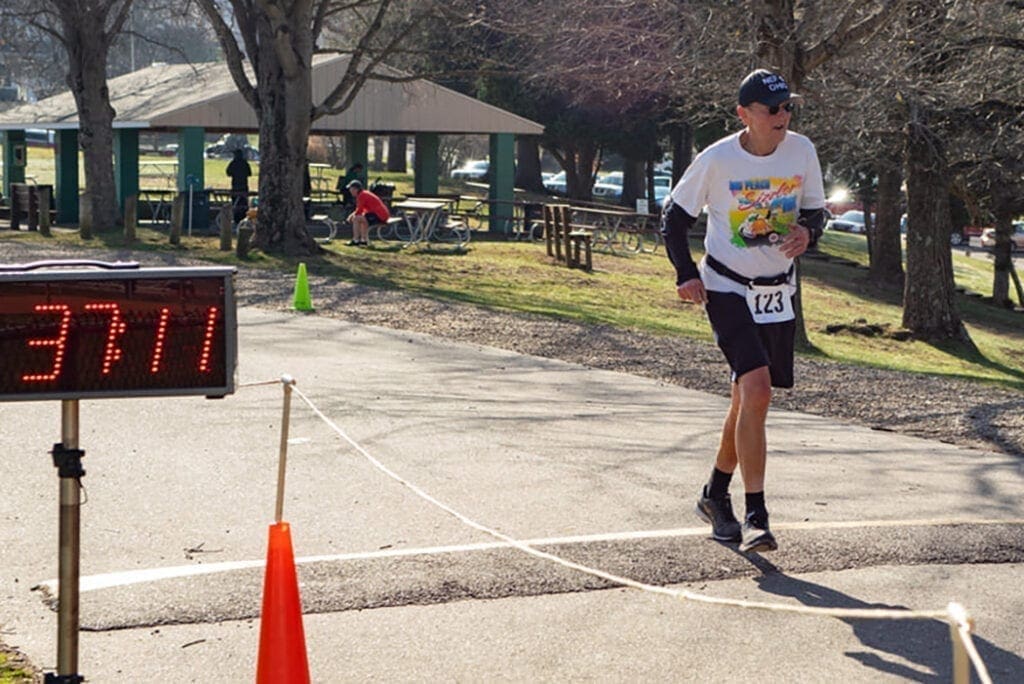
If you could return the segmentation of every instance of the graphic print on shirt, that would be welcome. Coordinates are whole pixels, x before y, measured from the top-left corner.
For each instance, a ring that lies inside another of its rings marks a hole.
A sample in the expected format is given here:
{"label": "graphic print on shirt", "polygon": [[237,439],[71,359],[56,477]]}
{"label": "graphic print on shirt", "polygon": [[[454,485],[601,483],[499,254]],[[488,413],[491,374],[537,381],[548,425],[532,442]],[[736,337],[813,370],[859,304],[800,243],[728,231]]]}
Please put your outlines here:
{"label": "graphic print on shirt", "polygon": [[729,181],[729,188],[733,198],[733,205],[729,211],[729,221],[732,234],[731,243],[742,248],[765,245],[777,245],[797,221],[798,203],[803,177],[796,176],[789,178],[768,177]]}

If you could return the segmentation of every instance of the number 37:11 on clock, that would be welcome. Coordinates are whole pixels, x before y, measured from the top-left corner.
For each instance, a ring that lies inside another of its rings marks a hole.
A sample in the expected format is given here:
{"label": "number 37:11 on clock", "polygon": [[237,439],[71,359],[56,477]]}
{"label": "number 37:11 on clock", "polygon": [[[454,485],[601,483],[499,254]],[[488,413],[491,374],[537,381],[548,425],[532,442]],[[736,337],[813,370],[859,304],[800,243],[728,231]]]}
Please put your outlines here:
{"label": "number 37:11 on clock", "polygon": [[[12,282],[0,277],[0,400],[191,394],[222,396],[233,391],[236,350],[235,313],[231,277],[154,277],[150,271],[98,275],[88,271],[89,279],[71,279],[66,272],[55,272],[59,279]],[[170,269],[153,269],[165,276]]]}

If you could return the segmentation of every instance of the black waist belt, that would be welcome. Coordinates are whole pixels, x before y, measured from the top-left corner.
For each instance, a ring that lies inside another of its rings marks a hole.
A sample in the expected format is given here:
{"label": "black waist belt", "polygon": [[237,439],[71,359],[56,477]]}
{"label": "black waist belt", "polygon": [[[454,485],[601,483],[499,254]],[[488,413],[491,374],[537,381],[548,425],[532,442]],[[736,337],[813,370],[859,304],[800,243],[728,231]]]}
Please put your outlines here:
{"label": "black waist belt", "polygon": [[705,256],[705,261],[710,268],[719,274],[745,286],[755,285],[762,286],[771,286],[780,285],[788,282],[794,270],[795,265],[791,265],[789,270],[785,273],[774,276],[766,277],[748,278],[734,271],[709,254]]}

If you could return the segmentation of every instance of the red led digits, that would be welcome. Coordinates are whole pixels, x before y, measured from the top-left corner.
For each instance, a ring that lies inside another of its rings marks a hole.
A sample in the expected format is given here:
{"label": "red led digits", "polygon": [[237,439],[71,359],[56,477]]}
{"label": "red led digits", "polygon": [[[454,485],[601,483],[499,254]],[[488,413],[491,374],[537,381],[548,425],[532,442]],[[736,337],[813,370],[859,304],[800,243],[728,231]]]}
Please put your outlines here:
{"label": "red led digits", "polygon": [[198,370],[203,373],[208,373],[211,369],[210,363],[211,357],[211,352],[215,327],[219,311],[217,307],[210,307],[208,310],[207,321],[202,348],[201,354],[198,366]]}
{"label": "red led digits", "polygon": [[61,319],[57,338],[47,339],[32,339],[27,341],[28,347],[43,347],[50,346],[54,347],[54,362],[50,372],[43,374],[26,374],[22,376],[22,382],[49,382],[57,379],[60,375],[62,369],[71,317],[70,307],[63,304],[53,304],[45,305],[41,304],[34,307],[34,311],[39,313],[60,312]]}
{"label": "red led digits", "polygon": [[154,343],[152,359],[150,366],[150,373],[155,374],[159,372],[162,359],[164,352],[164,347],[167,329],[170,317],[170,310],[165,307],[160,310],[160,316]]}
{"label": "red led digits", "polygon": [[113,364],[121,359],[123,354],[116,341],[125,332],[127,327],[121,316],[119,305],[115,303],[91,303],[84,306],[85,311],[94,311],[109,312],[110,320],[101,371],[103,375],[108,375],[111,371]]}

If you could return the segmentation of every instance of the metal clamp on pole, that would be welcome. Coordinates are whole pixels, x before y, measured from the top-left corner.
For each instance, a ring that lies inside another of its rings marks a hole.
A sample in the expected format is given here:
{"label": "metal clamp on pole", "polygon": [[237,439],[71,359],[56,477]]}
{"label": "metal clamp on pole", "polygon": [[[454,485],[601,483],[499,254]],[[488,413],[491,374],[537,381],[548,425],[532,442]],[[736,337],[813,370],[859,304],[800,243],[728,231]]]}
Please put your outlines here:
{"label": "metal clamp on pole", "polygon": [[81,478],[86,474],[82,464],[82,458],[85,454],[84,450],[73,448],[68,448],[62,443],[55,443],[51,452],[53,459],[54,465],[58,470],[58,474],[60,478]]}

